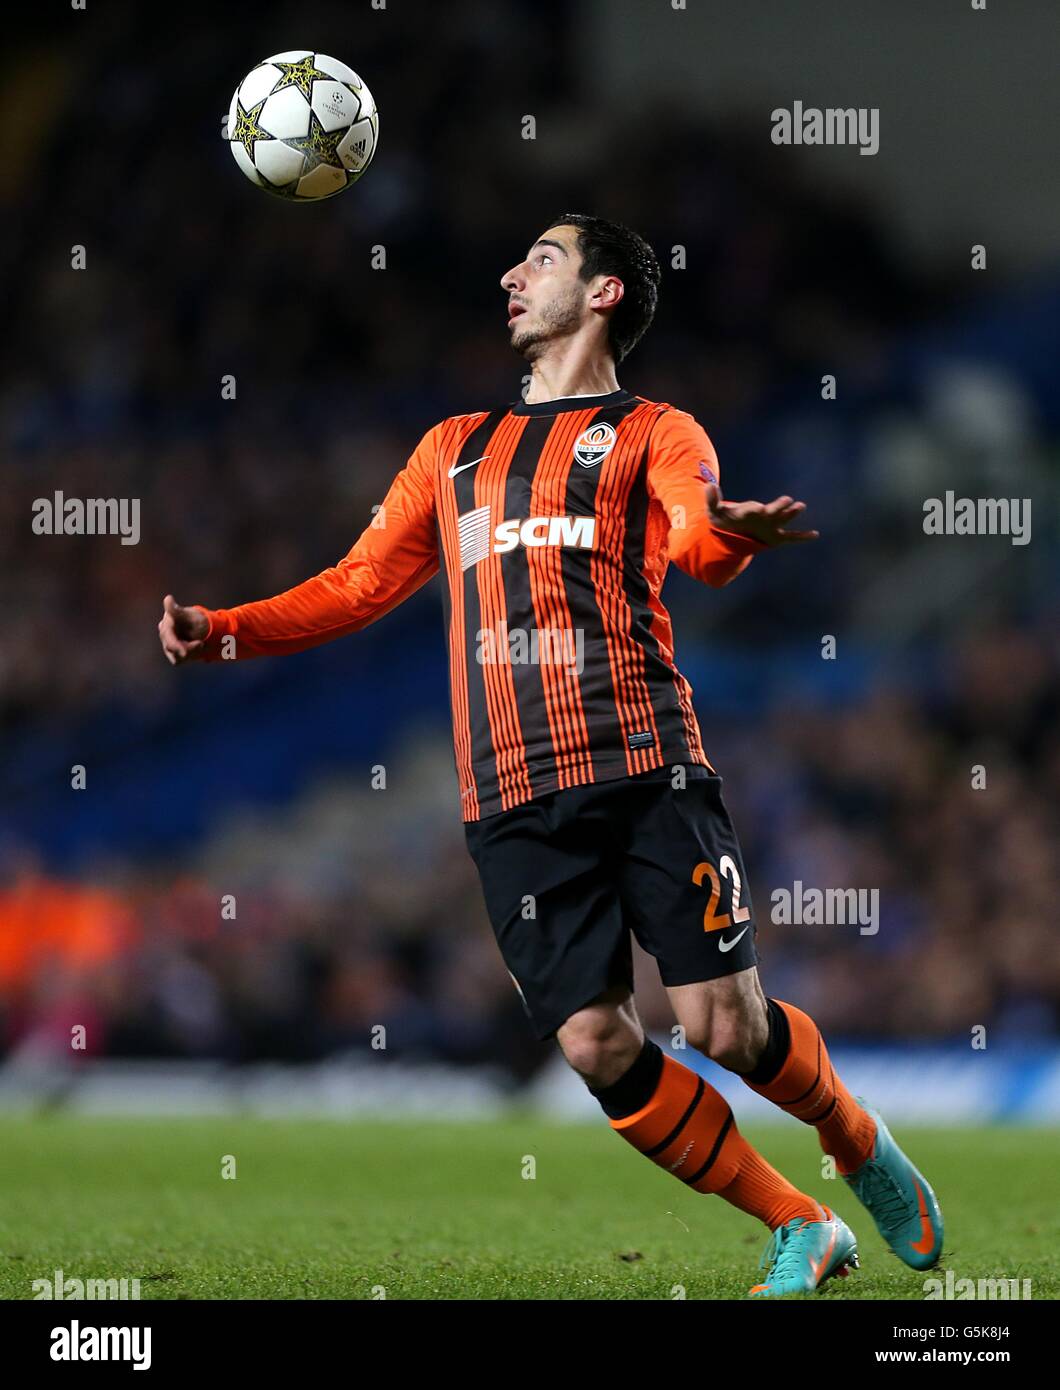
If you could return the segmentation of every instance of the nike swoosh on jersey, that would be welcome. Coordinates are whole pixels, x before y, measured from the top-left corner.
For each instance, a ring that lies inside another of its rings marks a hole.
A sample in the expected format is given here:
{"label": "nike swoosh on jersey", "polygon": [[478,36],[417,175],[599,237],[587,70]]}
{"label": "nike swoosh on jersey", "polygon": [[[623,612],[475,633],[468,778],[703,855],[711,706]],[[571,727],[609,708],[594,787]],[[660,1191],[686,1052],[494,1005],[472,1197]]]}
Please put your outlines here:
{"label": "nike swoosh on jersey", "polygon": [[458,473],[474,466],[478,463],[484,461],[491,456],[483,456],[467,463],[452,466],[448,471],[448,478],[454,478]]}
{"label": "nike swoosh on jersey", "polygon": [[749,929],[751,924],[747,924],[735,937],[728,941],[719,938],[718,946],[720,952],[724,953],[732,949]]}

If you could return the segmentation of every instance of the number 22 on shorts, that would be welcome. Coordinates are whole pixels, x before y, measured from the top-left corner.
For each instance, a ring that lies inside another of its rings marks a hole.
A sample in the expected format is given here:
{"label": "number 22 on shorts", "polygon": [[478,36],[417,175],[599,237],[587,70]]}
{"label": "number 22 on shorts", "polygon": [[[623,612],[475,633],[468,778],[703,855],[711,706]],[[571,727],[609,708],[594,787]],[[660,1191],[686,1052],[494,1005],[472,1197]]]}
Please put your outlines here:
{"label": "number 22 on shorts", "polygon": [[[743,883],[732,856],[726,855],[721,858],[718,869],[706,861],[697,864],[692,874],[693,883],[700,887],[706,878],[710,884],[710,895],[704,914],[704,931],[709,932],[723,930],[733,924],[747,921],[750,917],[749,908],[739,906]],[[721,896],[720,876],[731,880],[731,915],[717,912]]]}

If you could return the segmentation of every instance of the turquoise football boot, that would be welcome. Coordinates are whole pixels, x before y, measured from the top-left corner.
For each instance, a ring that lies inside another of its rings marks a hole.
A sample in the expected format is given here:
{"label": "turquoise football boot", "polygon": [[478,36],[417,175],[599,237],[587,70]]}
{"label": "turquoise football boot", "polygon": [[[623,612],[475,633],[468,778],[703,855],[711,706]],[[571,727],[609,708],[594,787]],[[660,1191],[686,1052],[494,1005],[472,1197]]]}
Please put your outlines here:
{"label": "turquoise football boot", "polygon": [[774,1231],[759,1266],[770,1264],[765,1281],[752,1287],[749,1297],[774,1297],[815,1291],[832,1275],[844,1277],[859,1264],[854,1234],[843,1221],[826,1207],[821,1207],[825,1219],[814,1221],[804,1218],[795,1218]]}
{"label": "turquoise football boot", "polygon": [[877,1131],[871,1156],[856,1170],[843,1178],[872,1216],[881,1235],[893,1252],[908,1265],[917,1270],[926,1270],[935,1265],[941,1254],[943,1238],[943,1220],[938,1202],[929,1183],[898,1147],[878,1111],[857,1097],[858,1103],[875,1119]]}

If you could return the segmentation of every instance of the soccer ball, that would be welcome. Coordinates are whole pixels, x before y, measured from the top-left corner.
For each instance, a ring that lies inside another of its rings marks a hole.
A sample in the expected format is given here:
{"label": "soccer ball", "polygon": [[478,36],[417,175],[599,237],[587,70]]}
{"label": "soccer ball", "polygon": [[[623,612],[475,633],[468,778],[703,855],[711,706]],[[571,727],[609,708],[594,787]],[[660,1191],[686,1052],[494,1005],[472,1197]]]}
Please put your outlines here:
{"label": "soccer ball", "polygon": [[297,50],[280,53],[257,64],[236,88],[223,129],[237,164],[250,181],[274,195],[297,201],[314,201],[333,196],[356,182],[366,170],[375,152],[378,133],[378,111],[369,89],[351,68],[325,54]]}

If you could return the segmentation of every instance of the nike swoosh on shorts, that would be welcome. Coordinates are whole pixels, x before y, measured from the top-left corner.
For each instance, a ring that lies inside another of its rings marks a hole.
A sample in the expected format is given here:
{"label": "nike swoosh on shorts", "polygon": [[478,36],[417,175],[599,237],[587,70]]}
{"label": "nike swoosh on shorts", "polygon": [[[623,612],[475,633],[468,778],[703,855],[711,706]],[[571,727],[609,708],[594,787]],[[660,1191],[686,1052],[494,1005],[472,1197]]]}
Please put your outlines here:
{"label": "nike swoosh on shorts", "polygon": [[733,939],[727,941],[723,939],[719,938],[719,951],[723,953],[732,949],[749,929],[751,924],[747,924]]}

